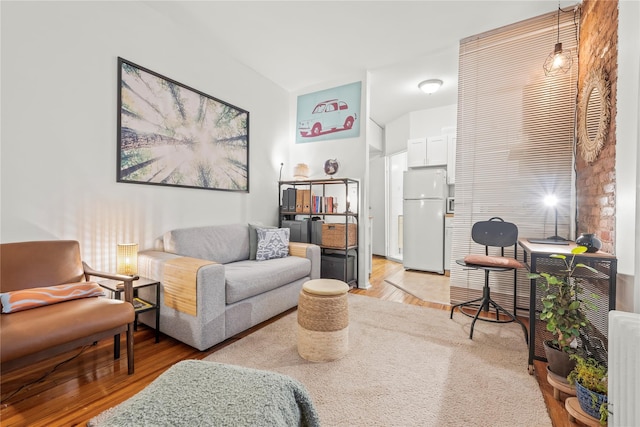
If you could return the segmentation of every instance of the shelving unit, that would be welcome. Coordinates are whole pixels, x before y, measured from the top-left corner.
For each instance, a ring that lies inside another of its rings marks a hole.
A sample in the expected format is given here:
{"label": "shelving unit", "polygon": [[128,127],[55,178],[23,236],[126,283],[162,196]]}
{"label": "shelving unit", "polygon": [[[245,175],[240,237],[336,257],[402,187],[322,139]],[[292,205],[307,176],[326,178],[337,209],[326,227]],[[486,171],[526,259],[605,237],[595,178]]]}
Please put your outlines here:
{"label": "shelving unit", "polygon": [[[308,226],[307,241],[319,245],[322,253],[321,277],[340,279],[352,286],[357,287],[358,255],[359,239],[358,230],[360,188],[359,181],[351,178],[335,178],[331,179],[279,181],[279,203],[280,209],[279,226],[282,227],[284,221],[302,220],[311,222],[302,225]],[[296,195],[296,204],[291,203],[291,189]],[[340,266],[343,273],[336,276],[335,271],[336,265]],[[324,235],[320,238],[319,228],[323,231]]]}

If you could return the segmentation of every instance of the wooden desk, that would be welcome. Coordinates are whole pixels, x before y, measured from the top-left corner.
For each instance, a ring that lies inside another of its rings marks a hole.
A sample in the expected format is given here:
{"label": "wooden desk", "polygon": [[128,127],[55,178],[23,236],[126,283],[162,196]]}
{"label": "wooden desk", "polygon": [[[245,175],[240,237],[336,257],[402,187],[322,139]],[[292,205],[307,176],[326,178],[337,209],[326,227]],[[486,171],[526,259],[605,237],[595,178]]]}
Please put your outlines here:
{"label": "wooden desk", "polygon": [[[593,293],[601,297],[594,302],[598,308],[595,312],[591,311],[587,312],[587,316],[592,324],[606,340],[608,333],[608,326],[607,321],[608,311],[615,309],[616,293],[617,258],[609,253],[600,251],[593,253],[585,253],[575,256],[575,261],[596,268],[597,274],[585,269],[577,269],[573,276],[582,278],[584,290]],[[527,238],[519,238],[518,245],[522,247],[524,254],[524,263],[528,266],[530,273],[538,273],[545,272],[553,274],[564,268],[564,260],[548,257],[552,254],[561,254],[572,257],[571,250],[577,246],[573,241],[566,245],[544,244],[531,243]],[[533,359],[546,361],[542,344],[544,340],[551,339],[551,334],[547,332],[543,322],[538,319],[538,315],[542,309],[540,298],[536,297],[537,292],[536,279],[531,279],[530,283],[529,312],[529,372],[533,373]]]}

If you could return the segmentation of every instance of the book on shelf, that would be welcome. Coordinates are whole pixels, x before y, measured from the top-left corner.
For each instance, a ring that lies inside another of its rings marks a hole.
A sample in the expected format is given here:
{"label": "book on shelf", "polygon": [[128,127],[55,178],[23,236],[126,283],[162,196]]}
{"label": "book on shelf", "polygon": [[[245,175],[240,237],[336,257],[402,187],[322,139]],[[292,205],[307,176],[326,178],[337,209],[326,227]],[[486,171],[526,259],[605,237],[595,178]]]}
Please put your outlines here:
{"label": "book on shelf", "polygon": [[312,213],[333,213],[333,196],[313,196]]}
{"label": "book on shelf", "polygon": [[139,310],[137,309],[149,308],[153,306],[152,304],[146,301],[136,297],[135,299],[134,297],[133,303],[134,309]]}

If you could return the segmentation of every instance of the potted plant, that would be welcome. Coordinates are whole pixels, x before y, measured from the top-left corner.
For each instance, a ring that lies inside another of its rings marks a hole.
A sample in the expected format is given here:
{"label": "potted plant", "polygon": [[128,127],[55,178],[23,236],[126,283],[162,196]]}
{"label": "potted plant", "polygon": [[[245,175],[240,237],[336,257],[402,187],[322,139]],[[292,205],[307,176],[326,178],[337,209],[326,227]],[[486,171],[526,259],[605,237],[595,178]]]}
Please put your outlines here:
{"label": "potted plant", "polygon": [[[575,362],[569,359],[569,355],[573,354],[578,351],[576,338],[580,337],[581,329],[587,328],[589,323],[586,314],[586,309],[596,309],[595,305],[583,294],[583,290],[580,284],[581,279],[573,276],[577,268],[584,268],[594,272],[598,271],[587,265],[575,262],[575,256],[587,251],[586,247],[578,246],[572,249],[570,257],[560,254],[553,254],[549,257],[563,260],[565,266],[555,274],[546,273],[530,274],[528,278],[545,278],[538,284],[544,292],[541,299],[543,306],[539,316],[540,320],[546,323],[546,328],[555,338],[544,342],[545,350],[549,364],[549,369],[560,377],[566,377],[575,366]],[[591,298],[597,298],[596,294],[591,294]]]}
{"label": "potted plant", "polygon": [[593,417],[600,420],[600,425],[605,425],[609,414],[607,399],[608,387],[607,367],[600,363],[595,358],[586,358],[575,354],[570,356],[576,363],[575,367],[570,373],[568,377],[569,383],[576,385],[576,394],[581,408],[584,412]]}

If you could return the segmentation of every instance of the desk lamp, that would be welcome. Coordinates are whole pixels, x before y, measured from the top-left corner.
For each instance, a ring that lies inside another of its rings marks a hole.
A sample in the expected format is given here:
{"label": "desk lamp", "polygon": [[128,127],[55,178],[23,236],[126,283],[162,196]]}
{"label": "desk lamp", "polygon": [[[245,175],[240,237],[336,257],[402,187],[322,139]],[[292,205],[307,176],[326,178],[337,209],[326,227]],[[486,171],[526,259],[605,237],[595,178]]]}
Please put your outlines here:
{"label": "desk lamp", "polygon": [[546,196],[544,200],[545,205],[549,207],[553,207],[555,212],[555,232],[554,236],[549,237],[545,239],[528,239],[530,243],[547,244],[566,245],[568,244],[567,240],[559,236],[558,235],[558,220],[557,197],[553,194]]}
{"label": "desk lamp", "polygon": [[566,240],[558,235],[558,216],[557,201],[558,203],[557,197],[553,194],[546,196],[544,200],[545,205],[549,207],[553,207],[555,212],[555,231],[554,236],[549,237],[548,240],[562,241]]}

